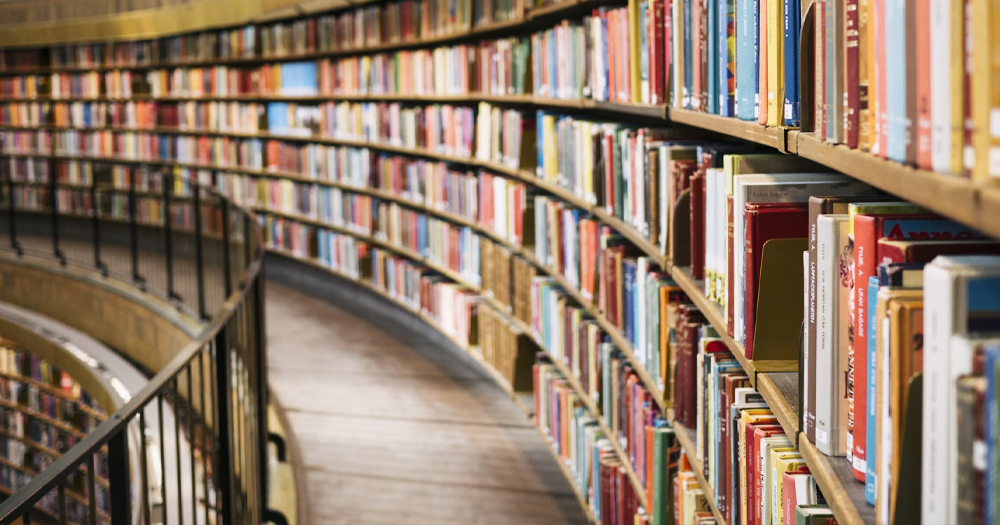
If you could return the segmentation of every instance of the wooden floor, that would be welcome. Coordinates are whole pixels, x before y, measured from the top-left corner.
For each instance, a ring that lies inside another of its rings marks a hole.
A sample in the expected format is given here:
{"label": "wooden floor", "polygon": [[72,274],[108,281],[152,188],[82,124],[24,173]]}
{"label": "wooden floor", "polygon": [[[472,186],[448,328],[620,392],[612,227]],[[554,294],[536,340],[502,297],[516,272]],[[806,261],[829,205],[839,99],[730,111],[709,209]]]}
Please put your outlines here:
{"label": "wooden floor", "polygon": [[571,488],[532,424],[501,389],[454,353],[400,327],[372,325],[332,305],[279,284],[269,283],[266,292],[270,384],[286,410],[304,462],[308,512],[301,523],[366,525],[385,524],[532,524],[547,525],[587,523]]}

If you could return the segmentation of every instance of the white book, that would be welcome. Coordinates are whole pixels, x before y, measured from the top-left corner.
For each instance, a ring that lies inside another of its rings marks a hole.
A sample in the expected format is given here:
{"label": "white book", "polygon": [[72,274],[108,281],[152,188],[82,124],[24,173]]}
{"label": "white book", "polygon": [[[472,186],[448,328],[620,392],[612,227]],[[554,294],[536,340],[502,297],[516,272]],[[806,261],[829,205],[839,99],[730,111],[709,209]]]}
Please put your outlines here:
{"label": "white book", "polygon": [[764,438],[760,440],[759,457],[761,467],[757,481],[759,490],[761,490],[760,505],[761,515],[763,519],[762,523],[771,524],[772,520],[770,498],[776,491],[771,474],[773,467],[771,460],[771,451],[776,449],[787,448],[792,448],[793,446],[789,438],[785,435],[780,435]]}
{"label": "white book", "polygon": [[847,371],[846,335],[848,326],[840,321],[847,318],[840,313],[848,308],[849,287],[843,286],[840,279],[841,255],[848,244],[848,214],[843,214],[820,215],[817,221],[817,314],[816,329],[817,347],[815,367],[816,371],[816,446],[822,453],[833,456],[843,456],[846,452],[847,407],[846,398],[846,386],[841,379]]}
{"label": "white book", "polygon": [[962,345],[952,345],[954,335],[967,335],[969,280],[980,277],[1000,277],[1000,256],[940,256],[926,266],[924,272],[924,365],[922,465],[921,486],[921,518],[924,525],[956,522],[957,514],[957,430],[955,410],[956,398],[955,382],[959,376],[971,371],[971,357],[959,355]]}
{"label": "white book", "polygon": [[[806,203],[811,195],[840,196],[862,195],[870,186],[842,175],[826,173],[789,173],[787,174],[759,174],[737,175],[733,177],[733,227],[734,239],[733,246],[742,248],[745,244],[745,219],[744,211],[747,203]],[[733,279],[734,301],[734,339],[741,343],[745,341],[744,321],[745,317],[745,249],[734,249],[733,258],[733,275],[727,277]]]}

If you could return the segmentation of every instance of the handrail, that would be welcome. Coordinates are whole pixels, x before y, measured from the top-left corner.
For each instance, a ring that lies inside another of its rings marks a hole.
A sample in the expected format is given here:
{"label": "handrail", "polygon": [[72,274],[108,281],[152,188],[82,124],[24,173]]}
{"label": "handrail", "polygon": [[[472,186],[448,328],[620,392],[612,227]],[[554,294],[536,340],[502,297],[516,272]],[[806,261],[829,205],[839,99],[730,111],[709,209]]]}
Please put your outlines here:
{"label": "handrail", "polygon": [[[111,522],[133,522],[133,505],[141,508],[142,522],[150,523],[151,510],[156,506],[147,489],[147,418],[159,418],[161,459],[170,436],[164,434],[162,401],[171,402],[176,416],[177,516],[188,517],[200,512],[199,503],[203,501],[206,523],[210,511],[214,511],[217,523],[261,523],[265,514],[267,485],[266,476],[266,355],[263,334],[263,244],[260,228],[251,211],[235,204],[211,188],[189,181],[194,197],[195,228],[170,231],[176,215],[167,196],[163,214],[168,253],[144,254],[133,237],[131,249],[133,284],[151,286],[139,273],[139,256],[166,257],[169,289],[159,291],[181,308],[182,298],[174,292],[173,259],[171,235],[194,236],[199,265],[198,302],[203,304],[207,292],[203,272],[220,269],[202,260],[206,242],[219,243],[217,238],[205,239],[200,222],[204,211],[221,213],[222,283],[228,293],[199,334],[122,407],[0,505],[0,523],[10,523],[19,518],[28,524],[38,502],[58,492],[56,515],[67,517],[66,486],[84,465],[92,475],[92,462],[107,450]],[[27,250],[16,234],[26,221],[16,221],[15,183],[7,176],[0,204],[8,207],[11,248],[22,258]],[[98,224],[104,222],[98,201],[92,203],[94,219],[94,258],[89,269],[101,271],[104,264]],[[130,467],[127,435],[137,426],[142,430],[141,473]],[[50,197],[53,245],[59,251],[61,216],[55,191]],[[132,233],[137,226],[136,192],[129,192],[129,218]],[[145,493],[134,499],[130,494],[131,476],[140,476]],[[93,519],[102,520],[91,484],[89,510]],[[191,476],[189,508],[180,504],[187,498],[179,476]],[[182,455],[181,418],[187,423],[187,453]],[[163,520],[167,521],[167,486],[161,486]],[[203,494],[195,482],[199,460],[204,481]],[[218,199],[218,211],[201,199]],[[167,465],[161,464],[161,477],[165,482]],[[242,235],[230,235],[241,223]],[[233,396],[236,403],[244,412],[234,413]],[[191,468],[185,473],[182,461]],[[214,461],[210,472],[208,458]],[[232,261],[240,267],[233,271]]]}

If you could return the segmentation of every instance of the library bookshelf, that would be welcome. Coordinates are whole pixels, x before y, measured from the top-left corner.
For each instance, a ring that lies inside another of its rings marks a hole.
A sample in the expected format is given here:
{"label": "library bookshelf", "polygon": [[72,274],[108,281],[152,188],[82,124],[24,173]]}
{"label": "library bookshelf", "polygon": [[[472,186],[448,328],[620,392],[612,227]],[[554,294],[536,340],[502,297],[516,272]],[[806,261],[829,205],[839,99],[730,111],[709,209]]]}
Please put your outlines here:
{"label": "library bookshelf", "polygon": [[[475,106],[482,101],[509,110],[571,114],[582,118],[655,127],[674,127],[755,144],[814,162],[817,167],[837,171],[994,237],[1000,237],[996,211],[1000,209],[1000,187],[956,176],[920,170],[839,145],[834,146],[798,128],[772,126],[659,104],[640,104],[567,97],[555,98],[531,94],[530,81],[506,94],[483,92],[417,93],[343,92],[303,95],[267,93],[189,95],[172,93],[163,95],[94,93],[68,96],[18,95],[0,98],[0,104],[179,103],[278,103],[308,105],[335,103]],[[673,264],[667,249],[631,224],[558,179],[539,175],[529,161],[499,162],[493,156],[461,155],[446,148],[314,133],[299,135],[262,131],[233,131],[185,126],[80,126],[0,122],[0,132],[144,133],[161,136],[264,141],[363,149],[413,159],[422,159],[498,175],[584,212],[622,237],[677,283],[698,307],[739,362],[805,460],[841,525],[875,524],[874,509],[865,503],[864,485],[856,482],[845,461],[825,456],[800,435],[801,420],[797,363],[755,362],[744,356],[744,347],[727,334],[726,321],[720,307],[705,297],[703,282],[692,277],[689,267]],[[296,170],[171,158],[127,158],[123,156],[57,153],[53,148],[3,151],[0,157],[30,160],[80,162],[231,173],[252,181],[274,180],[339,190],[348,195],[363,195],[465,229],[497,245],[532,266],[537,275],[552,279],[607,335],[651,395],[654,405],[672,421],[672,404],[625,331],[568,276],[539,257],[533,247],[494,230],[472,215],[457,213],[380,188],[309,176]],[[455,28],[442,34],[346,48],[191,60],[170,59],[133,63],[0,68],[0,78],[56,74],[117,73],[207,67],[244,68],[274,64],[369,57],[382,53],[429,50],[546,29],[565,19],[584,16],[606,3],[582,0],[524,9],[509,20]],[[347,236],[392,253],[441,276],[482,298],[478,307],[498,311],[514,329],[543,349],[545,345],[532,325],[510,314],[512,309],[475,278],[416,249],[392,242],[374,232],[339,224],[283,206],[270,206],[266,198],[250,204],[262,219],[277,219]],[[551,360],[606,435],[613,433],[601,416],[601,407],[563,360]],[[467,342],[450,336],[458,346],[470,354],[530,417],[525,391],[516,391],[509,380]],[[611,444],[643,509],[649,506],[641,477],[631,463],[627,449],[613,438]],[[713,493],[694,454],[694,431],[675,423],[676,433],[706,494]],[[269,250],[349,278],[313,256],[270,242]],[[550,442],[550,448],[592,522],[596,519],[569,466]],[[413,311],[414,306],[363,278],[358,282],[368,290]],[[26,185],[85,191],[91,184],[50,182],[21,182]],[[289,21],[318,16],[324,11],[306,11],[290,15]],[[246,22],[263,26],[287,21],[279,17]],[[417,314],[430,325],[440,328],[437,320],[418,309]],[[128,187],[100,187],[101,192],[129,192]],[[721,524],[726,522],[713,503],[711,510]]]}

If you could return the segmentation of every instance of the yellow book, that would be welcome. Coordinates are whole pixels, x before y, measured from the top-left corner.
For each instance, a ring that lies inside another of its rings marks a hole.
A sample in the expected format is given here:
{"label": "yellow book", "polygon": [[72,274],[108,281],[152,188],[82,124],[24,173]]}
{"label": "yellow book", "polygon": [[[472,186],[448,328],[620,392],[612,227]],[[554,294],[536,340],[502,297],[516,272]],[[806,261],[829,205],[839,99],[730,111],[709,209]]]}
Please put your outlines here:
{"label": "yellow book", "polygon": [[544,146],[544,157],[543,162],[544,166],[543,179],[554,182],[558,178],[557,151],[557,138],[555,117],[552,115],[543,115],[543,122]]}
{"label": "yellow book", "polygon": [[767,0],[768,52],[767,61],[768,87],[767,98],[768,109],[766,126],[779,126],[783,123],[784,107],[784,17],[784,0]]}
{"label": "yellow book", "polygon": [[583,186],[582,191],[588,203],[596,204],[596,198],[593,181],[593,138],[592,123],[585,120],[582,124],[582,132],[583,142],[582,146],[583,178]]}
{"label": "yellow book", "polygon": [[776,525],[785,525],[784,520],[784,497],[783,492],[784,480],[783,476],[785,472],[794,471],[806,465],[800,453],[796,451],[788,451],[772,450],[771,455],[771,465],[772,485],[774,488],[771,501],[772,507],[772,522]]}
{"label": "yellow book", "polygon": [[1000,73],[1000,57],[994,56],[1000,46],[1000,22],[997,18],[1000,13],[993,0],[972,0],[972,56],[973,64],[971,85],[972,101],[974,163],[972,170],[972,179],[985,181],[1000,177],[1000,100],[996,100],[1000,92],[996,84]]}
{"label": "yellow book", "polygon": [[963,65],[965,61],[964,45],[965,41],[965,0],[950,0],[951,31],[950,52],[950,61],[953,66],[950,70],[951,122],[951,153],[950,172],[954,174],[961,174],[965,172],[964,152],[965,110],[964,106],[966,94],[965,87],[965,69]]}
{"label": "yellow book", "polygon": [[635,103],[640,103],[642,99],[641,78],[641,54],[640,23],[640,0],[629,0],[628,5],[629,41],[630,89],[630,102]]}

